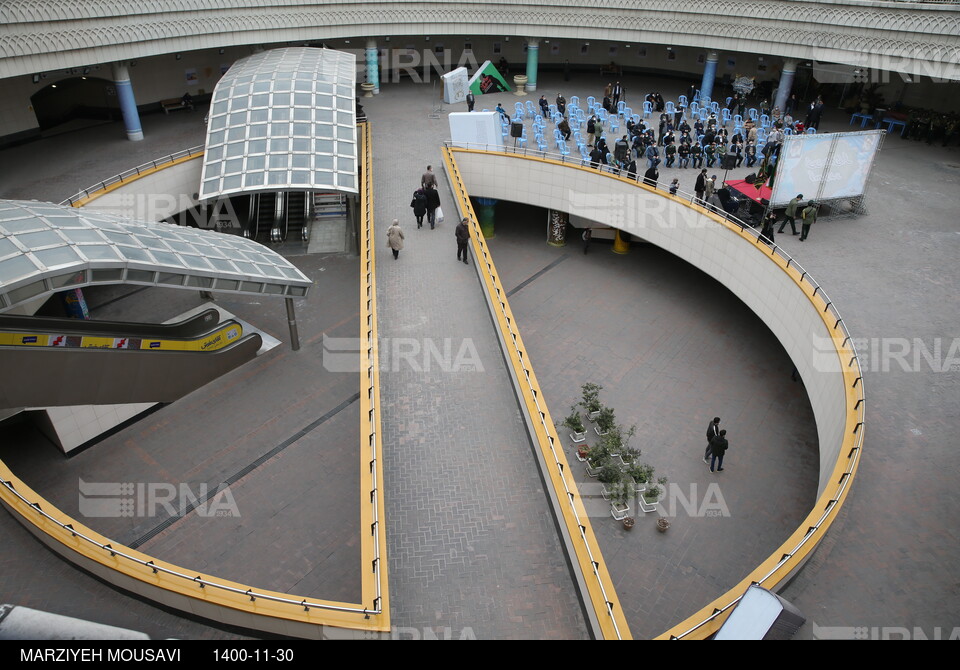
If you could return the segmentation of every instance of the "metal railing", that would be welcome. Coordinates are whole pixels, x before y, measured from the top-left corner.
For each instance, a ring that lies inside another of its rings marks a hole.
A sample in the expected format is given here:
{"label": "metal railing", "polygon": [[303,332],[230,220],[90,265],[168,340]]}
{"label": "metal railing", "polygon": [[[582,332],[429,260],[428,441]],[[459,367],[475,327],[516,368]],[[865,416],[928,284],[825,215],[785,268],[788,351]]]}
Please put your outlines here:
{"label": "metal railing", "polygon": [[[847,425],[853,423],[852,433],[846,435],[838,453],[838,465],[845,454],[847,462],[833,486],[828,485],[814,506],[814,510],[826,499],[826,504],[821,513],[807,528],[801,539],[781,554],[774,567],[752,582],[762,586],[767,582],[775,586],[773,578],[794,562],[794,557],[805,550],[825,532],[830,518],[843,500],[858,464],[862,447],[865,404],[862,372],[854,342],[838,309],[822,287],[795,259],[773,242],[762,236],[749,224],[734,216],[709,205],[694,195],[678,190],[676,196],[657,192],[664,197],[682,201],[685,206],[700,208],[733,231],[749,239],[759,248],[782,260],[783,267],[788,273],[793,267],[799,287],[804,290],[804,281],[810,287],[806,292],[815,305],[818,295],[822,304],[821,316],[832,335],[832,342],[842,341],[836,351],[845,365],[844,385],[848,376],[853,378],[847,393]],[[572,167],[598,170],[589,161],[560,154],[505,147],[446,142],[447,151],[457,148],[516,155]],[[692,636],[719,617],[729,612],[743,596],[728,591],[729,602],[670,639],[678,639]],[[549,436],[550,448],[554,453],[555,433],[547,420],[548,412],[539,405],[539,392],[530,388],[543,426]],[[653,188],[617,172],[607,166],[601,166],[599,171],[613,178],[634,183],[645,189]],[[565,459],[556,458],[556,463],[560,469],[565,491],[572,502],[576,488],[570,489],[563,474]],[[511,319],[507,320],[515,348],[519,337]],[[506,309],[505,300],[498,285],[497,291],[501,310]],[[466,193],[457,170],[457,187]],[[851,435],[855,438],[849,449],[843,450]],[[471,221],[475,231],[482,237],[478,223]],[[531,371],[525,368],[524,372],[529,386]],[[486,244],[480,246],[487,261]],[[851,394],[855,400],[850,407]]]}
{"label": "metal railing", "polygon": [[200,157],[204,152],[204,144],[191,148],[179,151],[132,168],[94,184],[76,193],[58,204],[66,206],[73,206],[77,203],[106,190],[112,186],[139,178],[145,173],[186,159]]}
{"label": "metal railing", "polygon": [[[616,592],[608,574],[604,574],[602,553],[579,497],[579,490],[568,474],[568,464],[562,449],[556,449],[559,439],[547,408],[541,399],[541,391],[531,367],[525,358],[521,338],[500,281],[478,222],[470,207],[469,196],[454,162],[449,160],[450,172],[456,192],[464,206],[470,208],[471,239],[476,257],[484,262],[481,267],[487,282],[494,292],[490,294],[509,352],[509,358],[513,361],[518,380],[524,385],[522,393],[534,411],[531,415],[538,424],[538,432],[546,437],[547,445],[540,440],[541,452],[546,458],[545,445],[551,456],[551,461],[545,458],[551,478],[556,477],[561,482],[566,503],[566,514],[570,514],[573,520],[572,535],[578,538],[581,550],[586,553],[587,561],[580,561],[581,570],[592,577],[594,587],[599,589],[615,639],[622,639],[629,634]],[[618,619],[622,620],[626,631],[622,631]],[[446,152],[449,157],[451,153],[447,146]]]}
{"label": "metal railing", "polygon": [[380,394],[378,352],[378,328],[376,302],[376,285],[373,181],[372,140],[370,124],[364,120],[359,125],[363,143],[360,197],[360,224],[361,282],[360,319],[363,345],[360,352],[361,386],[361,436],[366,436],[366,446],[361,439],[361,449],[369,449],[368,456],[360,461],[369,468],[366,474],[361,467],[361,481],[366,482],[369,475],[368,500],[362,503],[369,508],[369,522],[373,545],[372,556],[368,557],[375,580],[375,594],[373,602],[378,614],[383,612],[383,597],[385,589],[386,574],[381,553],[381,544],[385,545],[385,528],[381,522],[383,500],[380,490],[382,471],[379,410]]}

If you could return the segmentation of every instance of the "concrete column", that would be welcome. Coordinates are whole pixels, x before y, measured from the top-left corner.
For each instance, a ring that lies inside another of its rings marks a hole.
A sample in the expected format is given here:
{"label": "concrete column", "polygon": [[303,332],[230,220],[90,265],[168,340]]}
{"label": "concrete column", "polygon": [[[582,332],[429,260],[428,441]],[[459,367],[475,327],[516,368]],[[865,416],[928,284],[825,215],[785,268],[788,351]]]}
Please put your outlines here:
{"label": "concrete column", "polygon": [[547,235],[548,233],[547,243],[553,246],[560,247],[565,246],[567,225],[569,221],[569,213],[550,209],[548,212],[548,226]]}
{"label": "concrete column", "polygon": [[707,56],[704,71],[702,82],[700,89],[701,93],[700,95],[701,102],[708,97],[712,100],[712,91],[715,80],[718,60],[718,56],[717,52],[709,52]]}
{"label": "concrete column", "polygon": [[613,252],[619,254],[628,254],[630,247],[630,242],[627,234],[621,232],[618,228],[612,249]]}
{"label": "concrete column", "polygon": [[489,239],[495,236],[494,226],[495,218],[495,205],[499,202],[495,199],[485,198],[476,198],[475,201],[478,206],[477,214],[482,233],[485,239]]}
{"label": "concrete column", "polygon": [[375,39],[368,39],[366,43],[365,55],[366,63],[366,82],[374,85],[373,93],[378,95],[380,91],[379,84],[379,63],[377,43]]}
{"label": "concrete column", "polygon": [[774,103],[773,107],[779,109],[783,115],[786,103],[790,95],[798,61],[794,59],[785,59],[780,78],[778,91]]}
{"label": "concrete column", "polygon": [[527,78],[526,91],[531,92],[536,91],[537,85],[537,75],[539,51],[539,38],[528,38],[527,43],[527,61],[526,74]]}
{"label": "concrete column", "polygon": [[123,63],[114,63],[112,69],[113,77],[119,103],[123,117],[128,139],[132,141],[139,141],[143,139],[143,133],[127,65]]}

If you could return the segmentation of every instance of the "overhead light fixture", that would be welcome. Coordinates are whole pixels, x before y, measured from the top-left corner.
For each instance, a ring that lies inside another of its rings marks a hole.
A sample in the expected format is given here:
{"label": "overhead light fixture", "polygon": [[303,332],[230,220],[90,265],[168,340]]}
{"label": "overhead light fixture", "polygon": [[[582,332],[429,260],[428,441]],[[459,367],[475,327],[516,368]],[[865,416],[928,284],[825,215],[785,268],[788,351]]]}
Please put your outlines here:
{"label": "overhead light fixture", "polygon": [[385,36],[385,41],[388,42],[392,39],[390,38],[392,37],[388,36],[386,38]]}
{"label": "overhead light fixture", "polygon": [[39,83],[41,76],[40,74],[33,74],[32,77],[32,83],[37,84],[35,83]]}
{"label": "overhead light fixture", "polygon": [[225,53],[225,49],[221,48],[218,51],[219,54],[222,55]]}
{"label": "overhead light fixture", "polygon": [[346,43],[344,44],[350,44],[351,41],[348,39],[343,41]]}
{"label": "overhead light fixture", "polygon": [[179,61],[182,57],[182,54],[178,53],[175,55],[175,59]]}
{"label": "overhead light fixture", "polygon": [[82,74],[85,75],[89,74],[90,70],[90,68],[88,67],[84,67],[82,71]]}
{"label": "overhead light fixture", "polygon": [[57,88],[57,84],[52,84],[51,87],[53,88]]}
{"label": "overhead light fixture", "polygon": [[509,42],[509,36],[506,36],[505,38],[505,42]]}

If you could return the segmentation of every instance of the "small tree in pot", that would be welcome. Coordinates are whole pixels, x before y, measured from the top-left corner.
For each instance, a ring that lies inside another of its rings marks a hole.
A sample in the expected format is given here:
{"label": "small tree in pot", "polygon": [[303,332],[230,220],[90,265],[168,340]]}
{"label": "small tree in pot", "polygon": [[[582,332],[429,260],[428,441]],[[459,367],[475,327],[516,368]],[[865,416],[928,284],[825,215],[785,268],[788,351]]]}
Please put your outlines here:
{"label": "small tree in pot", "polygon": [[570,429],[573,433],[571,437],[574,443],[583,442],[586,438],[586,430],[583,424],[581,416],[575,405],[571,407],[570,413],[563,421],[563,425]]}
{"label": "small tree in pot", "polygon": [[601,436],[613,429],[616,424],[614,411],[612,408],[604,406],[597,417],[595,431]]}
{"label": "small tree in pot", "polygon": [[601,404],[599,400],[599,392],[603,387],[599,385],[591,383],[586,383],[581,386],[582,395],[580,404],[588,414],[588,419],[594,421],[597,417],[601,409]]}

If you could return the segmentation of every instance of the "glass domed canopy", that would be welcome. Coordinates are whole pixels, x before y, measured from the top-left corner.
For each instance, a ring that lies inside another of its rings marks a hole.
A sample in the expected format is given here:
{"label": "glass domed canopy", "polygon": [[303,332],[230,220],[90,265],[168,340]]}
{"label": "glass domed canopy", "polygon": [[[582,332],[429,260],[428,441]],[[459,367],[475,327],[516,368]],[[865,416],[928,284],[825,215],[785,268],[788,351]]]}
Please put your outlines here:
{"label": "glass domed canopy", "polygon": [[285,258],[265,246],[239,236],[161,223],[141,222],[114,215],[41,202],[0,200],[0,313],[25,302],[62,290],[100,283],[121,283],[283,297],[304,297],[313,282]]}
{"label": "glass domed canopy", "polygon": [[217,84],[211,102],[199,199],[207,200],[243,192],[293,190],[330,190],[357,193],[357,148],[355,103],[356,57],[352,54],[317,48],[285,48],[258,53],[237,61]]}

